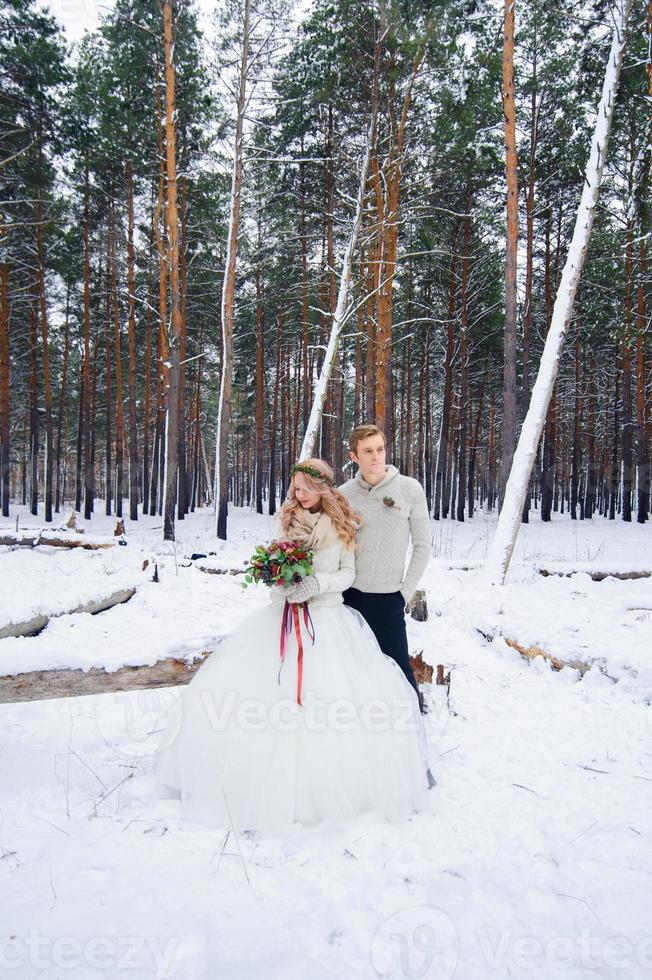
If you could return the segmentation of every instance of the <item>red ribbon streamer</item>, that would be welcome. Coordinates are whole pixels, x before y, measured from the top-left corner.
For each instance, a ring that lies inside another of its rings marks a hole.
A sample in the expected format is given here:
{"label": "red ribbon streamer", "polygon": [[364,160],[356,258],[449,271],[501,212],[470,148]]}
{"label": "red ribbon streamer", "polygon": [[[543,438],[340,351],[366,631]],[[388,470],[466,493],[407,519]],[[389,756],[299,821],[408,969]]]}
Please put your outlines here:
{"label": "red ribbon streamer", "polygon": [[280,636],[280,653],[281,665],[279,669],[278,680],[280,685],[280,674],[285,658],[288,638],[292,631],[293,622],[297,640],[298,653],[297,664],[297,704],[302,706],[301,695],[303,671],[303,644],[300,625],[299,606],[302,610],[305,627],[313,645],[315,638],[315,633],[307,602],[297,603],[289,603],[286,599],[283,611]]}

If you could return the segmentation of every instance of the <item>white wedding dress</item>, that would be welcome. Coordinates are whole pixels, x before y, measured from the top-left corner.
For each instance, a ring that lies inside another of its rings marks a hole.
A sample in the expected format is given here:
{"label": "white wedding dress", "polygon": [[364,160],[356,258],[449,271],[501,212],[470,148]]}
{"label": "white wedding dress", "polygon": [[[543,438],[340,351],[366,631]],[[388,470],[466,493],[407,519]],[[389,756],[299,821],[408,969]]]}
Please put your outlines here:
{"label": "white wedding dress", "polygon": [[[216,827],[280,832],[294,822],[309,826],[326,819],[345,819],[373,810],[393,821],[404,818],[422,805],[428,788],[425,732],[416,694],[397,664],[382,652],[371,629],[359,613],[343,604],[342,593],[355,577],[354,554],[338,541],[315,552],[314,567],[320,591],[308,603],[311,622],[306,625],[302,609],[297,607],[303,653],[300,658],[292,607],[287,607],[292,623],[281,665],[280,638],[285,603],[281,588],[271,588],[269,604],[253,612],[213,651],[174,703],[157,750],[156,777],[162,795],[180,797],[182,817]],[[297,703],[300,659],[302,663],[301,704]]]}

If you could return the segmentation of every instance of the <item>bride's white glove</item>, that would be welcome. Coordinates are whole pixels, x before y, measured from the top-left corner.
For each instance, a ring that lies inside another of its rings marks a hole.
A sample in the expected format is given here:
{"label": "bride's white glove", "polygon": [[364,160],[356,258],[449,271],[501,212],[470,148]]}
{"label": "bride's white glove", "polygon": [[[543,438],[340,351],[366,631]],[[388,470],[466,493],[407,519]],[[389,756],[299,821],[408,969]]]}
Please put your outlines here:
{"label": "bride's white glove", "polygon": [[286,600],[290,603],[301,603],[308,600],[319,591],[319,584],[317,578],[313,575],[308,575],[299,583],[288,588],[285,593]]}

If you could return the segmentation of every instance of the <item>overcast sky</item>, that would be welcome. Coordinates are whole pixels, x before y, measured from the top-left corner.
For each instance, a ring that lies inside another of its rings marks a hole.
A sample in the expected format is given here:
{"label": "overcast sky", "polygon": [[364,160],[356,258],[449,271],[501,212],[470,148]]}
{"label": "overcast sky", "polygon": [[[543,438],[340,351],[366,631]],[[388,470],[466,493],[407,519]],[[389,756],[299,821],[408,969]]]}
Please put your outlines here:
{"label": "overcast sky", "polygon": [[113,7],[113,0],[48,0],[47,5],[52,13],[63,26],[69,41],[79,40],[86,30],[93,30],[98,27],[100,14]]}
{"label": "overcast sky", "polygon": [[[79,40],[87,30],[95,30],[99,25],[100,17],[114,6],[114,0],[44,0],[44,4],[63,26],[69,41]],[[205,28],[209,14],[216,5],[215,0],[196,0],[196,5],[200,12],[200,25]]]}

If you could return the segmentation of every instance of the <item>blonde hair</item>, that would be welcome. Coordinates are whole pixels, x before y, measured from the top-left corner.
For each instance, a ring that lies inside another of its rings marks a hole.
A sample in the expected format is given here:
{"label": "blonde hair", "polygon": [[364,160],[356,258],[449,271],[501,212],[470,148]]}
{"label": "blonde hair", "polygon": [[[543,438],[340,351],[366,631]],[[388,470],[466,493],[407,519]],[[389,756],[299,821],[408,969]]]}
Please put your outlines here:
{"label": "blonde hair", "polygon": [[[302,470],[298,471],[303,477],[309,490],[320,494],[321,510],[328,515],[338,536],[348,548],[354,547],[356,531],[362,522],[361,516],[352,510],[347,498],[332,485],[334,477],[333,470],[325,461],[318,458],[311,458],[300,461],[300,465],[310,466],[324,474],[325,479],[320,479]],[[279,521],[284,533],[288,533],[295,513],[301,506],[296,497],[294,484],[295,476],[293,473],[286,499],[279,512]]]}
{"label": "blonde hair", "polygon": [[354,428],[349,435],[349,448],[352,453],[357,454],[357,445],[363,440],[375,435],[380,435],[383,439],[383,441],[386,445],[386,438],[384,433],[376,424],[363,424]]}

